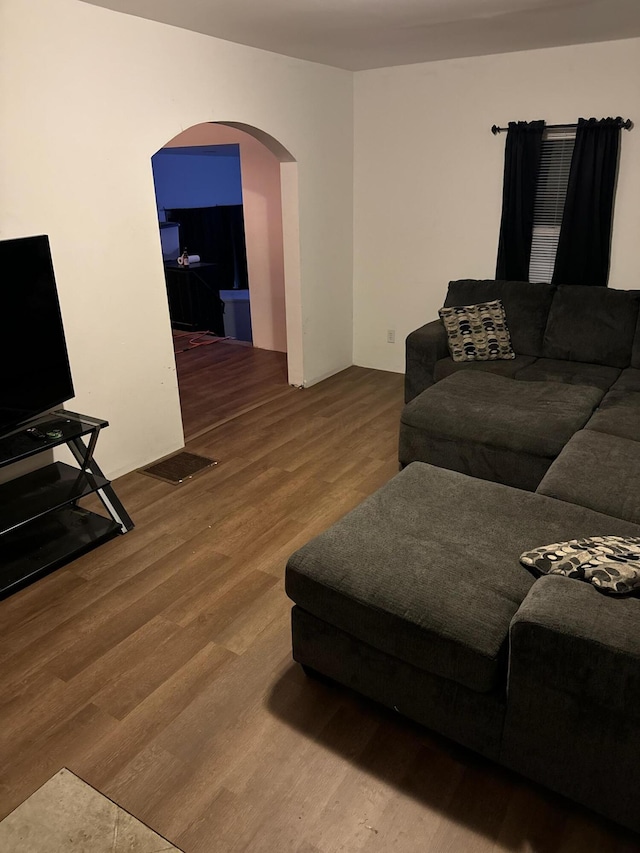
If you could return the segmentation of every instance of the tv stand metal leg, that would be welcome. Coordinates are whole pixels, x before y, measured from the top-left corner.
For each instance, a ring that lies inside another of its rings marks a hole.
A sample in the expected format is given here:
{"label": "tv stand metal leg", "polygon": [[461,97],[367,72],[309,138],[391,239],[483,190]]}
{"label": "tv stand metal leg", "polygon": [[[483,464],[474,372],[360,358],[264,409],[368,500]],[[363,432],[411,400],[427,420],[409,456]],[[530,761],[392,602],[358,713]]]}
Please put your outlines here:
{"label": "tv stand metal leg", "polygon": [[[93,457],[93,452],[97,438],[98,429],[92,434],[88,448],[79,437],[71,439],[66,443],[74,457],[83,470],[95,476],[104,477],[103,473]],[[103,505],[113,520],[120,525],[123,534],[134,528],[133,522],[111,486],[109,485],[97,490],[97,494]]]}

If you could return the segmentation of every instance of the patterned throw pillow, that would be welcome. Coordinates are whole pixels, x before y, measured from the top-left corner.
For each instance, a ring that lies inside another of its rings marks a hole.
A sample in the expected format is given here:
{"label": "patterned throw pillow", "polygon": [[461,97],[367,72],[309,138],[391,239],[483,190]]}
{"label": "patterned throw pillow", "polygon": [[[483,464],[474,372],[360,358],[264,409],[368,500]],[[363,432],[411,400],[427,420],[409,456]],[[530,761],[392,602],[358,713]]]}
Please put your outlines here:
{"label": "patterned throw pillow", "polygon": [[447,332],[449,349],[454,362],[498,360],[515,358],[502,302],[499,299],[473,305],[442,308],[438,311]]}
{"label": "patterned throw pillow", "polygon": [[623,595],[640,591],[640,537],[624,537],[611,535],[607,536],[574,539],[541,547],[524,553],[520,557],[520,562],[525,566],[542,574],[557,574],[589,582],[600,591],[612,595]]}

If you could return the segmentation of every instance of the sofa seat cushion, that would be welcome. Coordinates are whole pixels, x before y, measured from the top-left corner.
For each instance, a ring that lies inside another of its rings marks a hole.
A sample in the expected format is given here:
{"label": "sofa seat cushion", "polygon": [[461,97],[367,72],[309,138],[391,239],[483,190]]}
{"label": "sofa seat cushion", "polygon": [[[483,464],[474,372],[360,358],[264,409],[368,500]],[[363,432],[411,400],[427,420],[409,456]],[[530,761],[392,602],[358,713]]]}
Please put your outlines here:
{"label": "sofa seat cushion", "polygon": [[640,391],[625,392],[621,391],[609,391],[604,398],[586,425],[586,429],[592,430],[640,442]]}
{"label": "sofa seat cushion", "polygon": [[611,387],[610,391],[629,391],[640,392],[640,369],[630,367],[622,370],[617,380]]}
{"label": "sofa seat cushion", "polygon": [[583,508],[418,463],[411,465],[346,516],[295,553],[287,563],[286,592],[304,610],[368,644],[411,665],[483,693],[505,683],[508,625],[536,579],[519,564],[519,554],[544,542],[609,533],[635,533],[631,526]]}
{"label": "sofa seat cushion", "polygon": [[595,364],[546,358],[539,358],[533,364],[528,365],[517,371],[516,376],[518,380],[553,382],[560,382],[571,385],[581,385],[590,386],[607,391],[618,378],[621,372],[619,368]]}
{"label": "sofa seat cushion", "polygon": [[584,425],[604,394],[594,387],[561,385],[554,382],[522,382],[485,372],[462,370],[432,386],[404,407],[401,417],[399,459],[402,464],[421,461],[508,485],[534,490],[552,461],[573,434]]}
{"label": "sofa seat cushion", "polygon": [[544,336],[543,353],[546,358],[585,362],[622,368],[630,365],[633,345],[640,304],[640,292],[619,290],[603,287],[587,287],[579,285],[560,285],[554,295]]}
{"label": "sofa seat cushion", "polygon": [[436,382],[440,381],[450,375],[464,369],[481,370],[503,376],[512,377],[522,368],[531,364],[535,361],[535,357],[529,356],[517,355],[515,359],[511,359],[488,361],[466,362],[455,362],[449,357],[440,359],[436,362],[433,375]]}
{"label": "sofa seat cushion", "polygon": [[[537,489],[538,493],[583,506],[602,513],[640,525],[640,443],[621,437],[585,429],[576,433],[549,469]],[[615,532],[610,529],[602,529],[599,534],[607,534]]]}

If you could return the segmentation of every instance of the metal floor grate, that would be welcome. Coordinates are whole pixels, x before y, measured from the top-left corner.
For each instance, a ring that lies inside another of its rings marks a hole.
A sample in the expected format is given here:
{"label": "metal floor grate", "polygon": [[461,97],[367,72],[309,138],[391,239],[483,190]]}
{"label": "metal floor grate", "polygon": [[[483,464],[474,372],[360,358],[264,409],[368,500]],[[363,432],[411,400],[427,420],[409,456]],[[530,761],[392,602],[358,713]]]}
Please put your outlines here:
{"label": "metal floor grate", "polygon": [[217,460],[212,459],[187,452],[181,452],[175,455],[141,470],[145,474],[172,484],[177,485],[208,469],[218,464]]}

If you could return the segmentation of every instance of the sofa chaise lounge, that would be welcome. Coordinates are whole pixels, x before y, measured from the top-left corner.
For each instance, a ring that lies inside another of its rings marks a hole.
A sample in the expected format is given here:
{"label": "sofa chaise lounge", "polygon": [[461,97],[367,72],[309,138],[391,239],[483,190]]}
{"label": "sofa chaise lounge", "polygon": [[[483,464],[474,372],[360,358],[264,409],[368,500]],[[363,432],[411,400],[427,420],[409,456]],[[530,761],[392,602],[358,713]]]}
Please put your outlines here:
{"label": "sofa chaise lounge", "polygon": [[[556,575],[537,577],[519,563],[520,553],[550,543],[595,535],[640,536],[640,337],[637,332],[639,294],[585,288],[583,296],[573,288],[498,282],[455,282],[449,287],[448,304],[468,304],[498,297],[503,300],[517,357],[509,362],[456,365],[448,358],[440,324],[427,324],[407,340],[407,406],[453,379],[466,384],[452,386],[461,406],[450,420],[453,433],[445,453],[447,418],[426,426],[425,460],[404,458],[405,469],[353,511],[292,555],[286,569],[286,590],[295,603],[292,612],[293,656],[308,670],[323,674],[640,833],[640,597],[609,598],[590,584]],[[479,402],[487,392],[486,378],[516,385],[519,394],[529,387],[542,408],[561,391],[574,418],[550,418],[552,443],[539,445],[541,463],[534,469],[531,437],[546,425],[540,418],[522,446],[497,441],[499,420],[486,430]],[[467,403],[466,426],[462,436],[458,424]],[[474,398],[474,381],[480,380],[481,392]],[[427,411],[439,411],[427,401]]]}

